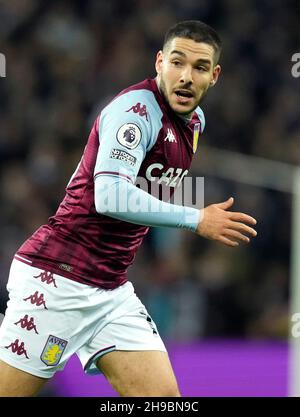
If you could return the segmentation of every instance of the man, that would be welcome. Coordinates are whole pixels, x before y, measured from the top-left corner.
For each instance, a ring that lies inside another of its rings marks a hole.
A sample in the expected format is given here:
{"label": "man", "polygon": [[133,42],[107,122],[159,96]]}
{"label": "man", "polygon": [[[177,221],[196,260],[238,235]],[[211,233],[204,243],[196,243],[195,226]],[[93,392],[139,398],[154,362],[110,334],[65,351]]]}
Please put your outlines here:
{"label": "man", "polygon": [[[218,63],[221,45],[218,35],[212,28],[199,21],[185,21],[173,26],[166,35],[162,51],[158,52],[156,60],[157,79],[148,79],[123,91],[103,110],[93,126],[82,158],[66,189],[66,195],[54,216],[50,218],[48,224],[41,227],[18,250],[12,263],[8,285],[10,300],[0,332],[0,396],[31,396],[36,394],[46,381],[62,368],[73,353],[77,352],[86,373],[102,372],[121,396],[181,396],[165,347],[149,314],[134,292],[132,284],[126,280],[126,272],[150,226],[176,227],[192,231],[200,236],[218,241],[229,246],[236,246],[241,242],[248,242],[256,233],[252,227],[257,221],[246,214],[227,211],[233,203],[233,199],[201,209],[184,206],[175,207],[162,199],[163,189],[175,190],[186,175],[197,147],[198,134],[202,134],[205,123],[203,112],[198,106],[207,91],[217,82],[221,69]],[[159,198],[135,186],[138,177],[160,186]],[[142,201],[143,210],[132,210],[132,201]]]}

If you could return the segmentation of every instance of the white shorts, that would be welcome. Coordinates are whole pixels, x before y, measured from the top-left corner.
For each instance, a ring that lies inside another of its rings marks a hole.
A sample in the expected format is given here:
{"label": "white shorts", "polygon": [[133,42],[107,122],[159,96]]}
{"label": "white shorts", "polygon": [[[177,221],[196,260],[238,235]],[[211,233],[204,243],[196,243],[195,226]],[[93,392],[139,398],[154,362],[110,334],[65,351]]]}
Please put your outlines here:
{"label": "white shorts", "polygon": [[5,316],[0,329],[0,359],[14,367],[39,377],[46,378],[52,377],[57,370],[63,369],[71,355],[76,352],[86,373],[91,374],[100,373],[96,366],[98,358],[109,352],[116,350],[135,351],[150,350],[167,351],[158,333],[156,326],[142,303],[136,295],[132,284],[128,282],[113,290],[107,290],[82,284],[52,273],[34,267],[14,259],[12,263],[7,288],[9,292],[9,299]]}

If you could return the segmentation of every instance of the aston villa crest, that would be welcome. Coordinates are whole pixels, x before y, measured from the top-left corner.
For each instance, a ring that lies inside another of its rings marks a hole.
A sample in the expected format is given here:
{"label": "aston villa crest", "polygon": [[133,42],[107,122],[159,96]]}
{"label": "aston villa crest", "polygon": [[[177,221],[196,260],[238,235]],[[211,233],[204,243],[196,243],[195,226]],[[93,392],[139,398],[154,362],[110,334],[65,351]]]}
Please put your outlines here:
{"label": "aston villa crest", "polygon": [[199,136],[200,134],[200,128],[201,124],[200,123],[196,123],[194,126],[193,143],[193,153],[195,154],[197,149]]}
{"label": "aston villa crest", "polygon": [[43,362],[48,366],[56,366],[59,362],[66,347],[68,343],[67,341],[52,335],[49,335],[49,336],[42,353],[40,357]]}

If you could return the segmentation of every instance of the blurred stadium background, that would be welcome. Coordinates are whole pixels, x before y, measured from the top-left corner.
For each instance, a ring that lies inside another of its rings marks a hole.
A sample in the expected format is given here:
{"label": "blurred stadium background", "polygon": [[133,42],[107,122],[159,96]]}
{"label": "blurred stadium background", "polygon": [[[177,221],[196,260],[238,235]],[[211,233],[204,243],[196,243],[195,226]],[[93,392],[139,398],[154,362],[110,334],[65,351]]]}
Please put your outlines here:
{"label": "blurred stadium background", "polygon": [[[192,174],[205,177],[205,204],[223,201],[231,195],[235,197],[235,210],[247,212],[258,219],[258,235],[251,245],[232,250],[177,230],[153,229],[145,241],[129,274],[168,346],[183,395],[190,396],[214,395],[227,396],[284,396],[288,395],[288,345],[292,295],[292,220],[294,171],[300,162],[300,129],[299,106],[300,80],[291,75],[291,56],[300,50],[300,2],[290,0],[209,0],[119,0],[74,0],[70,1],[0,0],[0,51],[7,58],[6,78],[0,78],[0,218],[1,232],[0,255],[0,312],[4,313],[7,299],[6,284],[11,259],[18,246],[55,211],[64,193],[64,189],[80,158],[93,121],[103,105],[122,89],[147,77],[155,77],[154,60],[167,28],[178,20],[199,18],[219,30],[224,43],[221,79],[202,104],[207,120],[207,126],[192,167]],[[103,377],[87,377],[82,373],[77,359],[73,358],[66,367],[42,392],[41,396],[94,396],[115,395]]]}

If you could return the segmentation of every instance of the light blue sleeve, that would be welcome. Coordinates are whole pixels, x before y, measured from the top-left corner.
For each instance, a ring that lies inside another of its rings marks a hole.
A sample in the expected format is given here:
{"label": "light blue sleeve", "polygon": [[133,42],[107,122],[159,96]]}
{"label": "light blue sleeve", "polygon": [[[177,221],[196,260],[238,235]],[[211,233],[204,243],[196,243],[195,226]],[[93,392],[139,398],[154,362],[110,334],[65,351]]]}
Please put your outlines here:
{"label": "light blue sleeve", "polygon": [[162,125],[161,119],[162,113],[158,105],[152,92],[147,90],[135,90],[124,94],[113,100],[101,113],[99,120],[99,148],[94,173],[95,178],[101,175],[121,176],[134,183],[143,160],[146,154],[154,145]]}
{"label": "light blue sleeve", "polygon": [[193,208],[175,205],[163,202],[144,191],[134,185],[141,164],[146,154],[154,145],[162,125],[162,113],[151,91],[139,90],[127,93],[117,98],[101,112],[99,126],[99,148],[94,172],[95,184],[95,205],[97,212],[114,218],[132,223],[148,226],[154,226],[175,227],[195,231],[199,221],[200,211]]}
{"label": "light blue sleeve", "polygon": [[154,226],[180,228],[192,231],[196,231],[202,213],[200,210],[190,207],[171,204],[161,201],[153,196],[132,184],[121,177],[104,176],[98,176],[95,182],[95,204],[97,212],[127,222],[148,226]]}

